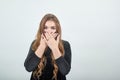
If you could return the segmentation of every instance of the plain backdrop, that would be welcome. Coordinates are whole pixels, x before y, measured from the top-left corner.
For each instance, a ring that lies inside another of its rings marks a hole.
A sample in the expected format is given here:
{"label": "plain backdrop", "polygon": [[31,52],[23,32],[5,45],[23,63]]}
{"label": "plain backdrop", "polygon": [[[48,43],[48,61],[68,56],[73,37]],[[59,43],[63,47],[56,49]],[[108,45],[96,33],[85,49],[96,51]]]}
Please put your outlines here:
{"label": "plain backdrop", "polygon": [[28,53],[29,48],[31,43],[35,38],[36,33],[38,29],[39,23],[42,17],[47,13],[51,13],[55,14],[58,18],[61,24],[62,28],[62,39],[69,41],[71,45],[72,53],[72,65],[70,73],[67,76],[67,80],[120,80],[120,0],[0,0],[0,80],[29,80],[31,73],[26,71],[24,67],[24,61]]}

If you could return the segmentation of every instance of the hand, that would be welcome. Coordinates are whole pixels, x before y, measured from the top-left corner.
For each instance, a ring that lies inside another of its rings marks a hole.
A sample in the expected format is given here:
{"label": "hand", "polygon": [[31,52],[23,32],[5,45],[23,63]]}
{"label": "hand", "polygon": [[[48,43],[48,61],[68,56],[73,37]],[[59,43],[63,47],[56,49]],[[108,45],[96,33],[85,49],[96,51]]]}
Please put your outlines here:
{"label": "hand", "polygon": [[45,38],[43,34],[41,36],[40,45],[45,48],[47,47],[47,45],[44,39]]}
{"label": "hand", "polygon": [[[53,50],[57,48],[58,50],[59,38],[60,40],[60,35],[57,34],[59,33],[55,33],[49,34],[50,33],[45,33],[45,35],[44,39],[46,43],[51,50]],[[55,40],[55,38],[56,38],[56,39]]]}
{"label": "hand", "polygon": [[38,57],[42,58],[43,55],[46,47],[47,47],[47,45],[44,39],[45,39],[44,35],[42,33],[41,37],[40,44],[35,52],[35,53]]}
{"label": "hand", "polygon": [[[60,58],[58,57],[62,56],[58,46],[59,44],[60,35],[59,35],[55,33],[53,34],[45,33],[46,38],[44,38],[45,41],[48,46],[52,51],[54,58],[55,59]],[[56,39],[55,40],[55,38],[56,38]]]}

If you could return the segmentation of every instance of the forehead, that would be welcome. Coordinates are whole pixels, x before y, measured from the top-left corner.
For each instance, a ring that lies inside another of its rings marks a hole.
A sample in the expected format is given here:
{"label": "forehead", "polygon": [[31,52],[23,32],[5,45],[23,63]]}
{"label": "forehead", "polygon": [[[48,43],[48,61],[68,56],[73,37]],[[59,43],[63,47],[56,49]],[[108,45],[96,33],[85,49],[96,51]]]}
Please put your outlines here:
{"label": "forehead", "polygon": [[56,26],[54,21],[48,20],[47,22],[46,20],[45,26]]}

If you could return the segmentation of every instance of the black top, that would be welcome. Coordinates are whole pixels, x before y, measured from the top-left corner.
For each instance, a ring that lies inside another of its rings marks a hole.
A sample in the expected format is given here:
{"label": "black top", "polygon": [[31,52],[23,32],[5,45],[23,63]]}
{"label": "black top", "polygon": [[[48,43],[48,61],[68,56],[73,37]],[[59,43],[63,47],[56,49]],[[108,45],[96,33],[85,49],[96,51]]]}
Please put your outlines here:
{"label": "black top", "polygon": [[[62,56],[55,60],[56,63],[58,67],[57,80],[66,80],[66,76],[69,72],[71,68],[71,49],[70,45],[68,41],[63,41],[64,49],[65,53],[64,56]],[[37,69],[37,67],[40,62],[41,58],[38,57],[32,49],[32,45],[34,41],[33,41],[31,45],[27,56],[24,63],[25,68],[28,72],[35,71],[33,70]],[[44,52],[44,56],[45,55],[47,60],[46,65],[42,73],[42,74],[39,79],[40,80],[55,80],[51,78],[54,76],[53,75],[53,70],[54,68],[51,62],[51,57],[50,55],[51,51],[49,47],[47,50],[47,51]],[[35,78],[37,79],[33,78],[33,74],[32,73],[31,78],[30,80],[38,80],[37,78]]]}

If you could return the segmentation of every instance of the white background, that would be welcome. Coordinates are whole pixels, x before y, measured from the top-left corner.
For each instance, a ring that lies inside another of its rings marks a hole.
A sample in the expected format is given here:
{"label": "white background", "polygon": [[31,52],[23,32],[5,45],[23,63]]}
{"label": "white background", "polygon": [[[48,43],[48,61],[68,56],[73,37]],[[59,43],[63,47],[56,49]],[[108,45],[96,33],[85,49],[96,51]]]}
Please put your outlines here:
{"label": "white background", "polygon": [[120,1],[118,0],[0,0],[0,80],[29,80],[30,76],[31,73],[27,72],[24,67],[24,61],[26,57],[31,43],[34,39],[41,19],[46,13],[52,13],[56,15],[60,21],[62,28],[62,38],[69,41],[71,45],[72,53],[72,67],[70,72],[67,76],[67,80],[120,80]]}

